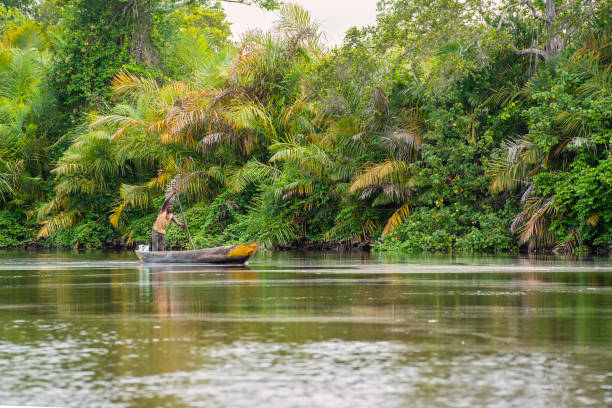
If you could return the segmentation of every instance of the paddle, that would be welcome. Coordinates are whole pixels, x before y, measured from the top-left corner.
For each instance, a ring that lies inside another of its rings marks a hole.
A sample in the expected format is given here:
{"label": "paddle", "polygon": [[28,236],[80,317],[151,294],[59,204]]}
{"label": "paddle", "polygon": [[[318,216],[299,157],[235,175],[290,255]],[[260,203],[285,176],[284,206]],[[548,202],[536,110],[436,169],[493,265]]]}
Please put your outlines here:
{"label": "paddle", "polygon": [[195,248],[189,229],[184,212],[183,211],[179,195],[179,190],[181,182],[181,178],[179,174],[172,182],[171,182],[166,191],[172,191],[169,189],[174,189],[176,192],[176,197],[184,222],[188,234],[189,240],[193,250],[195,250]]}
{"label": "paddle", "polygon": [[187,224],[185,215],[182,208],[178,191],[177,191],[176,195],[179,206],[184,222],[188,235],[192,249],[195,250],[195,247],[193,243],[192,238],[190,234],[189,228]]}

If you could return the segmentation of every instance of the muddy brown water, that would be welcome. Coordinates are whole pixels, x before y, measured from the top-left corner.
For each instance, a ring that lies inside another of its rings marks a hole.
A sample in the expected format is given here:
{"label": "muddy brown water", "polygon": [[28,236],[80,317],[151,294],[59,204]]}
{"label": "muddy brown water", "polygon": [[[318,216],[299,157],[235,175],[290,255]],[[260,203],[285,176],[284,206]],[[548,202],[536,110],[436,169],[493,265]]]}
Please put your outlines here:
{"label": "muddy brown water", "polygon": [[0,404],[55,407],[554,407],[612,407],[612,260],[608,259],[535,259],[512,257],[468,257],[348,254],[257,254],[246,267],[165,266],[149,267],[140,265],[131,253],[36,253],[0,251]]}

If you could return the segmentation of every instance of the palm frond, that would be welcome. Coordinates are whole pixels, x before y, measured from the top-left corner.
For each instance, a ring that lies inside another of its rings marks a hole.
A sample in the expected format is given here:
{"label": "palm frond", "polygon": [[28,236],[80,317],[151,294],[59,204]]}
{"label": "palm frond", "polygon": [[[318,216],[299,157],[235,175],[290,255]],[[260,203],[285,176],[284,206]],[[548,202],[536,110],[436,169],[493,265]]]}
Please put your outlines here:
{"label": "palm frond", "polygon": [[134,185],[122,184],[119,191],[121,199],[125,204],[133,207],[137,207],[145,209],[148,208],[152,208],[154,196],[149,185]]}
{"label": "palm frond", "polygon": [[520,243],[524,243],[531,242],[532,245],[535,245],[549,242],[548,228],[552,220],[557,213],[557,209],[552,198],[533,197],[528,199],[523,209],[515,218],[511,226],[513,232],[519,232]]}
{"label": "palm frond", "polygon": [[612,31],[609,27],[597,32],[592,32],[586,39],[583,45],[577,49],[572,57],[573,60],[589,59],[592,60],[599,60],[604,63],[608,63],[612,62]]}
{"label": "palm frond", "polygon": [[555,248],[556,250],[568,255],[574,253],[576,249],[582,246],[582,237],[578,229],[574,229],[564,238],[563,242],[559,243]]}
{"label": "palm frond", "polygon": [[586,222],[587,225],[591,227],[596,227],[598,224],[601,218],[601,214],[599,213],[594,213],[589,216]]}
{"label": "palm frond", "polygon": [[365,194],[368,189],[374,188],[377,195],[376,199],[372,203],[372,207],[386,205],[393,203],[403,203],[411,197],[412,191],[410,187],[402,185],[390,183],[382,185],[374,185],[367,187],[363,191],[361,198],[365,200],[369,198]]}
{"label": "palm frond", "polygon": [[591,130],[591,126],[589,125],[589,121],[585,119],[582,115],[577,114],[570,112],[564,111],[559,113],[555,119],[556,124],[560,126],[563,130],[565,134],[571,137],[582,138],[589,134]]}
{"label": "palm frond", "polygon": [[[0,157],[0,199],[4,201],[15,193],[15,181],[18,175],[22,172],[18,170],[18,165],[10,161]],[[8,152],[4,152],[0,150],[4,157],[8,157]]]}
{"label": "palm frond", "polygon": [[315,182],[316,181],[307,179],[305,180],[300,180],[290,183],[281,190],[279,192],[280,197],[278,197],[279,201],[287,201],[293,198],[300,197],[306,197],[311,195],[314,192]]}
{"label": "palm frond", "polygon": [[293,142],[277,143],[269,147],[270,151],[275,151],[274,155],[270,158],[270,163],[287,162],[292,162],[298,165],[304,171],[320,177],[323,176],[331,161],[329,155],[322,149],[314,145],[303,145]]}
{"label": "palm frond", "polygon": [[427,129],[427,113],[418,106],[412,106],[408,108],[403,110],[401,117],[405,128],[410,132],[414,133],[419,136],[425,133]]}
{"label": "palm frond", "polygon": [[537,145],[526,138],[522,138],[517,140],[512,140],[506,141],[506,148],[490,161],[486,169],[487,174],[491,179],[490,187],[492,191],[499,192],[507,190],[528,182],[529,176],[537,165],[543,161],[545,156],[543,152]]}
{"label": "palm frond", "polygon": [[285,37],[288,43],[288,52],[290,56],[295,54],[298,47],[304,44],[316,56],[320,56],[325,35],[321,30],[320,25],[314,21],[310,13],[305,9],[298,5],[290,3],[283,3],[280,8],[279,17],[275,25],[276,32]]}
{"label": "palm frond", "polygon": [[485,106],[492,108],[502,108],[508,105],[523,95],[523,91],[518,84],[510,84],[493,91],[491,95],[484,101]]}
{"label": "palm frond", "polygon": [[94,128],[102,126],[107,126],[115,130],[110,140],[115,140],[121,137],[132,129],[140,129],[145,130],[148,126],[148,124],[141,120],[136,119],[132,117],[128,117],[119,115],[100,115],[92,118],[91,126]]}
{"label": "palm frond", "polygon": [[409,179],[411,173],[409,164],[403,161],[390,159],[381,163],[375,163],[367,165],[363,171],[354,178],[350,188],[350,192],[361,190],[371,185],[380,185],[388,183],[401,183]]}
{"label": "palm frond", "polygon": [[228,138],[228,135],[222,132],[216,132],[207,135],[200,140],[199,145],[202,151],[203,152],[207,152],[210,148],[223,142],[227,142]]}
{"label": "palm frond", "polygon": [[362,226],[362,233],[361,237],[354,237],[354,241],[367,241],[369,237],[374,236],[380,228],[380,225],[378,221],[368,217]]}
{"label": "palm frond", "polygon": [[403,223],[403,222],[410,214],[410,203],[406,203],[395,211],[393,215],[389,218],[383,230],[382,235],[387,235],[391,232],[398,226]]}
{"label": "palm frond", "polygon": [[77,223],[82,217],[82,212],[77,210],[73,210],[66,212],[61,212],[58,214],[49,218],[42,222],[42,226],[37,235],[37,238],[46,238],[57,232],[71,227]]}
{"label": "palm frond", "polygon": [[387,95],[385,91],[380,87],[375,87],[373,93],[372,102],[373,100],[373,105],[377,112],[384,115],[388,112],[389,106],[389,100]]}
{"label": "palm frond", "polygon": [[116,228],[120,229],[122,225],[126,224],[127,219],[126,214],[124,210],[130,205],[125,201],[114,207],[110,216],[109,217],[109,222]]}
{"label": "palm frond", "polygon": [[8,56],[8,62],[0,71],[0,100],[4,98],[4,109],[11,108],[13,111],[13,118],[23,117],[23,113],[29,113],[31,108],[31,102],[37,100],[41,93],[41,84],[43,77],[43,67],[39,53],[31,49],[27,49],[20,51],[12,51]]}
{"label": "palm frond", "polygon": [[227,185],[230,191],[237,193],[242,192],[248,185],[269,184],[275,180],[280,176],[280,170],[274,167],[262,163],[255,159],[252,159],[243,166],[231,172],[227,180]]}
{"label": "palm frond", "polygon": [[[169,196],[174,188],[178,187],[180,192],[194,199],[201,200],[214,194],[210,185],[211,173],[210,169],[204,169],[200,170],[179,173],[174,179],[170,181],[166,187],[166,197]],[[219,175],[215,167],[212,173],[217,176]]]}
{"label": "palm frond", "polygon": [[278,138],[275,127],[273,125],[272,120],[265,108],[260,102],[248,99],[241,99],[227,107],[227,117],[236,129],[250,129],[257,130],[260,125],[265,132],[266,137],[272,140],[277,140]]}
{"label": "palm frond", "polygon": [[35,49],[39,51],[43,51],[49,48],[51,44],[49,38],[41,25],[34,21],[30,21],[22,24],[19,26],[5,33],[1,43],[6,47],[17,48],[23,50]]}
{"label": "palm frond", "polygon": [[154,135],[143,133],[144,134],[133,135],[128,138],[121,138],[113,142],[113,147],[111,155],[112,159],[121,166],[125,166],[129,163],[146,168],[154,168],[161,165],[167,161],[170,157],[176,153],[173,150],[169,149]]}
{"label": "palm frond", "polygon": [[612,64],[603,66],[596,60],[594,61],[585,61],[579,64],[582,72],[581,72],[580,76],[587,78],[578,88],[578,94],[583,97],[605,97],[609,95],[612,90]]}
{"label": "palm frond", "polygon": [[134,97],[142,94],[153,95],[157,95],[159,92],[159,87],[156,81],[151,77],[135,75],[127,71],[121,71],[116,74],[111,83],[112,85],[112,90],[115,95],[120,96]]}
{"label": "palm frond", "polygon": [[392,156],[398,160],[411,161],[416,158],[421,149],[422,143],[422,139],[420,135],[407,129],[399,130],[386,137],[382,137],[382,142],[386,145]]}
{"label": "palm frond", "polygon": [[362,155],[367,152],[367,136],[363,130],[362,125],[356,117],[344,117],[338,120],[335,120],[327,127],[325,140],[329,139],[331,145],[327,148],[337,147],[341,154],[353,157]]}

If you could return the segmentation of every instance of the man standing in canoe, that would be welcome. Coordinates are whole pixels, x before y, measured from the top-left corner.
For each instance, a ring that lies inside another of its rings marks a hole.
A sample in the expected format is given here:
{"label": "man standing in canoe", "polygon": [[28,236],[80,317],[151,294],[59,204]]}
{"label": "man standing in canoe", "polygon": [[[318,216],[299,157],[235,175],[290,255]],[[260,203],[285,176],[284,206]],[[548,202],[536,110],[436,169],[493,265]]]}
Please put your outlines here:
{"label": "man standing in canoe", "polygon": [[179,222],[172,212],[173,206],[169,201],[177,194],[178,190],[174,189],[172,193],[164,202],[162,206],[152,230],[152,251],[165,251],[165,239],[166,229],[172,221],[177,225],[184,228],[188,225]]}

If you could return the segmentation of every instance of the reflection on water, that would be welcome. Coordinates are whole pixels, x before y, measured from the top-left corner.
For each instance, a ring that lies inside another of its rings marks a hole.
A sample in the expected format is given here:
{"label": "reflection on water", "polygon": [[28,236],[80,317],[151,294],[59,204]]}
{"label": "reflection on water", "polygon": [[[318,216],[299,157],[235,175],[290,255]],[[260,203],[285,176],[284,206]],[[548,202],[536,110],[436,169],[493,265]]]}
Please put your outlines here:
{"label": "reflection on water", "polygon": [[600,407],[612,405],[612,263],[608,260],[568,260],[511,258],[371,257],[366,254],[328,255],[258,254],[247,267],[141,266],[128,254],[3,252],[0,256],[0,399],[5,404],[74,407],[313,407],[490,407]]}

